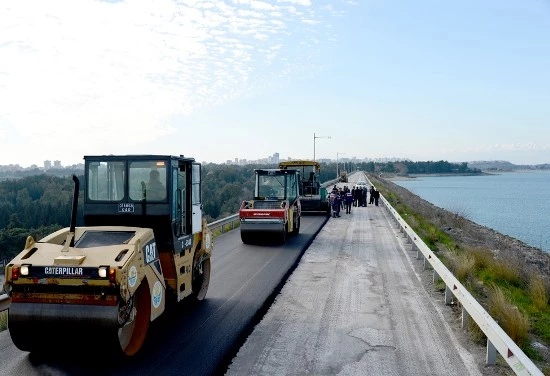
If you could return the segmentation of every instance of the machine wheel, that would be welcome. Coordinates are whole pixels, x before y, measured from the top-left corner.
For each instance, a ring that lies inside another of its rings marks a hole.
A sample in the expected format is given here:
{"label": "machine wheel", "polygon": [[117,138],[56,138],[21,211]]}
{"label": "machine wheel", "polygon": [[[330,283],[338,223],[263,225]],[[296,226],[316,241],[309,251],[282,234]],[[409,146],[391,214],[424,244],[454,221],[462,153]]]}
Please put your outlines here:
{"label": "machine wheel", "polygon": [[241,230],[240,235],[241,235],[241,239],[244,244],[252,244],[252,236],[250,234],[246,233]]}
{"label": "machine wheel", "polygon": [[210,257],[201,261],[195,260],[194,262],[192,274],[192,295],[193,299],[199,301],[204,299],[206,295],[209,285],[211,265]]}
{"label": "machine wheel", "polygon": [[300,230],[300,226],[301,218],[299,217],[295,219],[293,225],[294,223],[293,230],[293,236],[299,235],[298,234]]}
{"label": "machine wheel", "polygon": [[285,224],[282,229],[281,234],[279,236],[279,243],[281,244],[285,244],[287,239],[288,230],[287,229],[287,225]]}
{"label": "machine wheel", "polygon": [[127,356],[131,356],[137,353],[144,343],[149,326],[151,311],[151,299],[148,285],[146,281],[143,281],[134,296],[134,300],[132,310],[129,321],[120,328],[118,330],[118,343],[123,354]]}

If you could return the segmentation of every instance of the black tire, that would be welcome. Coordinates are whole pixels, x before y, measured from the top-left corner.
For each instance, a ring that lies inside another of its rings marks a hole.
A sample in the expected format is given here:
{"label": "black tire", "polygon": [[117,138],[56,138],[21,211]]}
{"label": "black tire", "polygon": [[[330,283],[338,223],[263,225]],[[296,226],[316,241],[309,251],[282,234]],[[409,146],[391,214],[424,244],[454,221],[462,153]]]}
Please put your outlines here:
{"label": "black tire", "polygon": [[192,296],[194,301],[200,301],[204,299],[206,295],[209,285],[211,266],[211,262],[210,258],[208,258],[199,263],[194,263],[192,275]]}
{"label": "black tire", "polygon": [[285,224],[282,229],[281,234],[279,236],[279,240],[280,244],[285,244],[287,239],[288,230],[287,229],[287,225]]}
{"label": "black tire", "polygon": [[300,225],[301,219],[302,218],[298,217],[294,220],[293,225],[293,231],[292,235],[294,236],[298,235],[300,230]]}

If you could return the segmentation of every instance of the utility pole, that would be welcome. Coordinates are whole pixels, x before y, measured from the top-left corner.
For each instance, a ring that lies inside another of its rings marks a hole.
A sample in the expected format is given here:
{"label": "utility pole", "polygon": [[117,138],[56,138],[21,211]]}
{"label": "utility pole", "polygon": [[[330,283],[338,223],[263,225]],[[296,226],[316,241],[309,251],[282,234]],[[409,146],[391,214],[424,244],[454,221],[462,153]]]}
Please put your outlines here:
{"label": "utility pole", "polygon": [[316,139],[321,138],[326,138],[330,139],[332,137],[328,136],[316,136],[315,132],[314,135],[314,148],[313,153],[314,151],[314,156],[313,160],[316,161],[315,156],[315,149]]}
{"label": "utility pole", "polygon": [[336,177],[338,180],[339,176],[339,164],[338,159],[339,155],[343,154],[347,154],[344,152],[337,152],[337,166]]}

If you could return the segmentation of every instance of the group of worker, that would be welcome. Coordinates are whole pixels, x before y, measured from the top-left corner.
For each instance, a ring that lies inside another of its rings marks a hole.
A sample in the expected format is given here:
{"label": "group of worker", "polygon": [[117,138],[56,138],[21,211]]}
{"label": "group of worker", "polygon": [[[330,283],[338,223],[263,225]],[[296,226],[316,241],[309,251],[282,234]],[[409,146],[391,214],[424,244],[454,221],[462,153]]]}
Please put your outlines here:
{"label": "group of worker", "polygon": [[367,193],[370,193],[370,199],[369,203],[378,206],[380,192],[373,186],[371,186],[370,191],[366,188],[355,187],[350,190],[347,186],[341,187],[334,186],[329,196],[329,200],[332,210],[332,218],[340,217],[340,210],[345,208],[347,214],[351,214],[351,210],[352,206],[357,207],[367,207]]}

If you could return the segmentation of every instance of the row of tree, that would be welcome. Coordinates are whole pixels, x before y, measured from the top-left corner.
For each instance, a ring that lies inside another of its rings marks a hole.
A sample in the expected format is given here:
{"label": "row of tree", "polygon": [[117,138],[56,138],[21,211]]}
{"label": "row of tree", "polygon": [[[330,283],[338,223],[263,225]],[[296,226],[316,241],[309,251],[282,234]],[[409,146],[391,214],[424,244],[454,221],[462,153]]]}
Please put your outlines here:
{"label": "row of tree", "polygon": [[[57,176],[42,174],[0,181],[0,259],[11,258],[21,250],[28,235],[32,235],[38,239],[55,230],[69,226],[72,205],[73,183],[70,176]],[[275,166],[248,165],[242,166],[232,165],[202,164],[202,200],[205,216],[209,222],[236,213],[242,201],[253,197],[254,185],[254,168],[274,168]],[[352,163],[340,164],[339,170],[345,169],[349,171],[361,170],[374,173],[474,173],[480,170],[469,170],[466,164],[456,164],[440,161],[436,162]],[[337,167],[335,163],[321,165],[320,181],[328,181],[336,178]],[[82,210],[78,210],[77,225],[83,225]],[[83,181],[83,171],[79,171],[79,179]],[[79,205],[82,205],[83,192],[81,192]]]}

